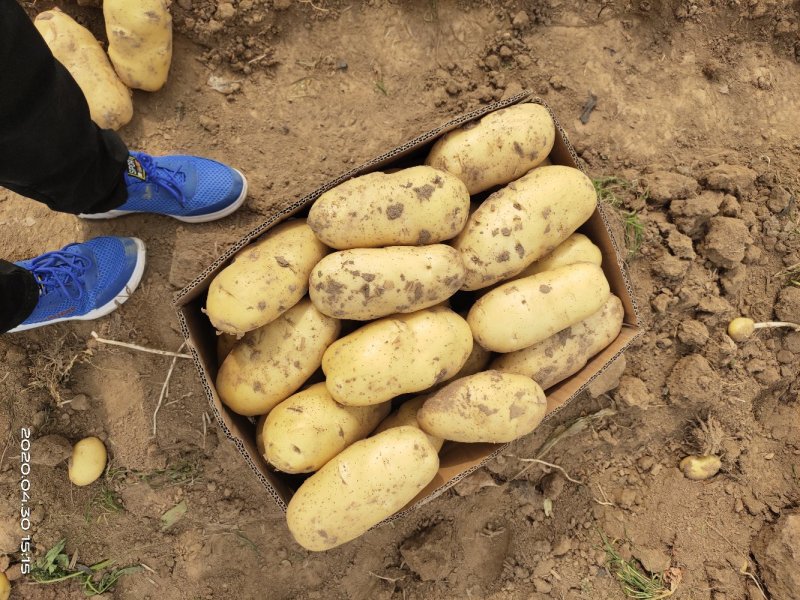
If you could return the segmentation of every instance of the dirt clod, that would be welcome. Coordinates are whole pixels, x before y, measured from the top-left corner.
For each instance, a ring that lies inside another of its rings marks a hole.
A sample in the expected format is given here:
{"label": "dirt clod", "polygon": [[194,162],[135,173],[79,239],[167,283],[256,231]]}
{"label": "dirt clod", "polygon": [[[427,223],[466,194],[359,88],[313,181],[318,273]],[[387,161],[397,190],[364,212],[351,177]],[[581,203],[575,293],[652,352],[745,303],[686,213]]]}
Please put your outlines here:
{"label": "dirt clod", "polygon": [[795,598],[797,592],[800,588],[800,571],[796,568],[800,561],[800,512],[794,511],[784,515],[773,525],[764,525],[752,544],[752,552],[757,562],[765,584],[769,592],[773,598]]}
{"label": "dirt clod", "polygon": [[704,238],[703,247],[705,257],[716,265],[721,267],[730,269],[736,267],[744,259],[747,246],[753,242],[747,226],[743,220],[727,217],[715,217],[710,220],[708,232]]}
{"label": "dirt clod", "polygon": [[438,581],[446,579],[451,572],[454,548],[452,538],[452,527],[446,523],[439,523],[429,528],[419,532],[404,541],[400,547],[400,553],[406,563],[412,571],[424,581]]}

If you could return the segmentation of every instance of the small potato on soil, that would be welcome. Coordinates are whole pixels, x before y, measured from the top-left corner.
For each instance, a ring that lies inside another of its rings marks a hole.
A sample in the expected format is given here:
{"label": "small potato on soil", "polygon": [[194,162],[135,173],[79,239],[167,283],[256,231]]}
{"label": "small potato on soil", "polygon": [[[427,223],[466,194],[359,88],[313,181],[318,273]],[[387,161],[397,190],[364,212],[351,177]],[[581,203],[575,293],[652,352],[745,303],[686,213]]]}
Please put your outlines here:
{"label": "small potato on soil", "polygon": [[684,458],[680,463],[680,469],[688,479],[695,480],[705,480],[710,478],[717,474],[721,467],[721,461],[718,456],[710,455],[705,455],[701,456],[695,455],[691,455]]}
{"label": "small potato on soil", "polygon": [[82,439],[74,445],[72,454],[69,460],[68,471],[70,481],[77,486],[85,486],[95,482],[102,474],[107,464],[107,452],[103,442],[98,438],[93,436]]}

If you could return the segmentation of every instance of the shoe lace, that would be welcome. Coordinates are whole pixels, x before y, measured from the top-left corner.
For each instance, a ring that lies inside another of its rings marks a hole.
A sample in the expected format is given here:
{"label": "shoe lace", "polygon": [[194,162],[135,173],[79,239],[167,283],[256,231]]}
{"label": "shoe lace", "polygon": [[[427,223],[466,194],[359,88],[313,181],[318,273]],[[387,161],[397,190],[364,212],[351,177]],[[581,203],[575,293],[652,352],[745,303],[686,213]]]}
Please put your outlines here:
{"label": "shoe lace", "polygon": [[[66,296],[74,300],[79,300],[86,294],[81,279],[91,263],[89,259],[80,254],[65,249],[47,253],[33,259],[29,268],[39,284],[43,295],[57,288]],[[76,285],[69,286],[70,282]]]}
{"label": "shoe lace", "polygon": [[147,174],[147,179],[164,189],[183,207],[187,206],[183,192],[182,184],[186,181],[186,175],[180,168],[173,170],[157,164],[153,158],[148,155],[141,154],[136,156]]}

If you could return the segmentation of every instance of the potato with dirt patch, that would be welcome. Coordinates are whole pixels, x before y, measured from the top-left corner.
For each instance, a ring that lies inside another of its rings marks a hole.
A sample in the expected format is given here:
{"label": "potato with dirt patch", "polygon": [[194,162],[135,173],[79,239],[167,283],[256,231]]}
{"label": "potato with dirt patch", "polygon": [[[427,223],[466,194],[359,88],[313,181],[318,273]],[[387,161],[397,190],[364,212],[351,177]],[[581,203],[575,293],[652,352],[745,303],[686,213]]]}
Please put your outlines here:
{"label": "potato with dirt patch", "polygon": [[233,259],[211,282],[204,311],[218,331],[235,335],[239,337],[274,320],[297,303],[308,292],[308,279],[313,267],[330,251],[316,237],[304,220],[298,219],[280,224],[265,234],[263,238],[240,251]]}
{"label": "potato with dirt patch", "polygon": [[517,439],[533,431],[545,416],[546,408],[546,397],[540,386],[530,378],[520,375],[490,370],[456,380],[426,399],[416,416],[422,430],[431,435],[453,441],[473,443],[478,442],[503,443]]}
{"label": "potato with dirt patch", "polygon": [[405,426],[390,429],[370,438],[356,442],[336,456],[302,484],[289,502],[286,515],[288,527],[295,540],[307,550],[324,551],[341,545],[363,534],[372,527],[404,507],[436,476],[439,466],[438,455],[425,434],[418,428]]}
{"label": "potato with dirt patch", "polygon": [[580,233],[574,233],[547,255],[539,259],[527,267],[520,273],[511,279],[514,280],[526,277],[557,268],[580,262],[589,262],[600,266],[602,262],[602,253],[599,247],[592,242],[588,237]]}
{"label": "potato with dirt patch", "polygon": [[470,198],[465,185],[456,176],[427,166],[416,166],[391,173],[375,172],[351,179],[323,194],[310,208],[308,223],[320,240],[330,247],[340,250],[402,245],[423,245],[436,243],[453,238],[462,230],[467,220]]}
{"label": "potato with dirt patch", "polygon": [[486,349],[504,353],[513,352],[534,345],[590,316],[601,308],[611,294],[609,284],[601,268],[591,263],[577,263],[503,284],[479,298],[469,311],[467,319],[476,341]]}
{"label": "potato with dirt patch", "polygon": [[222,363],[216,381],[217,392],[222,402],[236,413],[247,416],[264,415],[300,388],[321,364],[323,354],[339,335],[341,325],[339,320],[331,318],[319,312],[308,299],[304,299],[274,321],[245,335],[234,347]]}
{"label": "potato with dirt patch", "polygon": [[353,320],[370,320],[397,313],[409,313],[433,306],[447,299],[459,290],[464,280],[465,271],[459,253],[449,246],[442,244],[420,247],[400,246],[346,250],[328,255],[313,268],[309,283],[309,297],[321,312],[334,317]]}
{"label": "potato with dirt patch", "polygon": [[[373,435],[377,434],[392,428],[404,426],[408,426],[420,428],[417,418],[417,413],[429,396],[424,395],[405,401],[399,408],[384,419],[378,426]],[[427,435],[431,444],[437,452],[441,450],[444,440],[435,436]]]}
{"label": "potato with dirt patch", "polygon": [[585,319],[532,346],[513,352],[498,356],[492,363],[491,368],[499,371],[515,373],[530,377],[546,390],[582,369],[590,359],[609,345],[618,335],[622,328],[624,311],[621,300],[612,294],[599,310]]}
{"label": "potato with dirt patch", "polygon": [[472,195],[498,185],[506,184],[520,177],[544,161],[552,149],[555,138],[555,124],[547,109],[537,104],[525,103],[496,111],[446,134],[434,143],[424,164],[451,173],[463,181]]}
{"label": "potato with dirt patch", "polygon": [[493,194],[471,215],[464,230],[452,241],[452,246],[460,251],[467,272],[463,289],[474,290],[487,287],[518,274],[535,261],[553,251],[593,214],[596,206],[597,197],[592,181],[578,169],[554,164],[536,169]]}
{"label": "potato with dirt patch", "polygon": [[458,372],[467,360],[473,345],[473,336],[465,320],[447,307],[437,306],[412,313],[384,318],[370,323],[333,343],[323,355],[322,365],[329,391],[336,401],[346,405],[359,406],[381,403],[403,394],[423,391]]}
{"label": "potato with dirt patch", "polygon": [[367,406],[345,406],[338,403],[331,397],[324,383],[318,383],[291,396],[279,404],[259,422],[257,439],[259,451],[266,461],[278,470],[287,473],[309,473],[317,470],[351,444],[366,437],[389,413],[391,406],[389,402]]}

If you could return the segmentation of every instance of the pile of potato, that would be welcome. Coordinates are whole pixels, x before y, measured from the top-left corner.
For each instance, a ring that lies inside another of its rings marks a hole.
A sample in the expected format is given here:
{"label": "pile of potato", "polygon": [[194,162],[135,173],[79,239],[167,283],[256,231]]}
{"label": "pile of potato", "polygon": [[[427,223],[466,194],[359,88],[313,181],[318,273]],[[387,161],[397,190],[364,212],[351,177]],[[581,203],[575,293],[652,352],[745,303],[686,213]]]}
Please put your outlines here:
{"label": "pile of potato", "polygon": [[[594,213],[597,199],[591,180],[574,167],[543,164],[554,145],[555,127],[548,110],[537,104],[523,104],[500,110],[441,137],[432,147],[425,164],[389,173],[372,173],[350,180],[323,194],[311,207],[307,218],[283,222],[237,255],[210,284],[205,312],[220,335],[217,391],[222,402],[241,415],[258,416],[257,445],[265,461],[278,472],[313,473],[298,489],[286,510],[289,529],[300,544],[310,550],[327,550],[353,539],[406,505],[435,477],[439,467],[438,453],[444,441],[506,443],[534,431],[546,413],[545,390],[575,373],[617,337],[624,312],[603,274],[600,249],[576,230]],[[470,196],[506,184],[479,203]],[[468,309],[460,314],[449,306],[452,300]]]}

